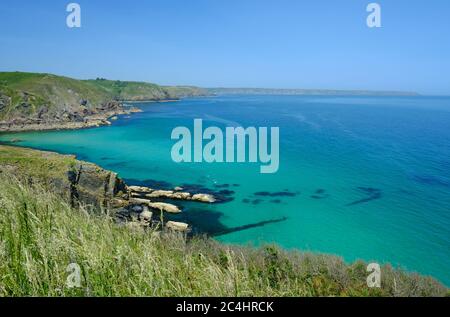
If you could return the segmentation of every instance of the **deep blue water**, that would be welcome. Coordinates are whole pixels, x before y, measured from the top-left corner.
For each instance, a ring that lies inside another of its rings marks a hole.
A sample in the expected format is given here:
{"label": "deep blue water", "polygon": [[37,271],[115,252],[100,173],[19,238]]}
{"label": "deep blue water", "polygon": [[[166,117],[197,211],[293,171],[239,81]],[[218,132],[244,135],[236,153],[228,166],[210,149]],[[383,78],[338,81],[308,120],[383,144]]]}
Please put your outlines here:
{"label": "deep blue water", "polygon": [[[181,186],[221,192],[230,201],[214,205],[186,204],[180,219],[193,223],[197,230],[209,232],[222,241],[241,244],[275,242],[285,247],[337,254],[350,261],[360,258],[370,261],[389,262],[407,269],[433,275],[450,286],[450,97],[359,97],[263,96],[229,96],[185,100],[171,103],[148,103],[139,105],[145,112],[127,117],[123,116],[111,126],[77,131],[40,132],[0,135],[0,142],[17,138],[21,139],[20,145],[77,154],[81,158],[116,171],[130,182],[165,187]],[[192,127],[194,118],[203,118],[205,126],[278,126],[280,130],[280,168],[276,174],[259,174],[259,164],[239,163],[173,163],[170,153],[173,142],[170,137],[172,129],[177,126]]]}

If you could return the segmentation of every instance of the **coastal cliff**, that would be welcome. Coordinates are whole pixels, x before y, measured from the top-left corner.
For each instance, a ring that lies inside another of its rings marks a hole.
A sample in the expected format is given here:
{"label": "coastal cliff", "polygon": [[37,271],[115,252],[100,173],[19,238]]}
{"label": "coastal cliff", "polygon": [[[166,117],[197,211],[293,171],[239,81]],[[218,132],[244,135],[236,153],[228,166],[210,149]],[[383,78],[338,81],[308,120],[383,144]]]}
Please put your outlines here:
{"label": "coastal cliff", "polygon": [[88,206],[92,209],[107,208],[111,205],[114,198],[119,197],[127,199],[127,191],[125,183],[113,172],[105,170],[94,164],[87,162],[77,160],[74,155],[64,155],[51,152],[41,151],[24,148],[0,145],[0,173],[6,175],[10,175],[27,184],[38,184],[50,191],[55,193],[73,206],[80,204]]}
{"label": "coastal cliff", "polygon": [[108,119],[116,115],[138,112],[139,109],[124,105],[123,101],[153,101],[174,100],[191,96],[203,96],[208,93],[200,88],[187,86],[177,87],[164,87],[149,83],[137,82],[113,81],[99,78],[95,80],[80,80],[48,74],[13,72],[2,72],[0,76],[0,131],[48,130],[59,129],[74,129],[91,127],[110,124]]}
{"label": "coastal cliff", "polygon": [[[15,178],[26,184],[38,184],[47,190],[56,194],[73,207],[81,206],[91,212],[105,212],[111,215],[119,222],[124,223],[133,222],[150,227],[159,227],[159,229],[170,229],[177,231],[188,232],[190,228],[188,224],[173,221],[163,222],[164,214],[176,214],[182,212],[182,208],[176,205],[171,201],[191,201],[201,203],[213,203],[217,200],[210,194],[185,192],[178,188],[171,190],[163,190],[139,186],[128,186],[116,173],[102,168],[92,163],[78,160],[74,155],[63,155],[57,153],[10,146],[0,145],[0,174]],[[165,201],[170,199],[170,203]]]}

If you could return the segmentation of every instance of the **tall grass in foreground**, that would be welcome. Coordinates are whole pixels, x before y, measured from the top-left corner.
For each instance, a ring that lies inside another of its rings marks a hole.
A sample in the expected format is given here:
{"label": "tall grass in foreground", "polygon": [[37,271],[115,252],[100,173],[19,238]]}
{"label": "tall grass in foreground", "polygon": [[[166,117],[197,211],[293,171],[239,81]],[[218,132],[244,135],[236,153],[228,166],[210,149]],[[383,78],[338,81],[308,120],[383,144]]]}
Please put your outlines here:
{"label": "tall grass in foreground", "polygon": [[[90,215],[83,209],[73,209],[61,199],[38,186],[29,186],[0,175],[0,296],[316,296],[433,296],[446,295],[447,290],[433,279],[403,272],[386,266],[382,267],[382,288],[369,289],[366,285],[366,264],[360,261],[348,266],[339,257],[295,252],[285,252],[272,245],[257,249],[226,246],[205,238],[196,238],[186,243],[182,238],[175,235],[165,235],[161,237],[137,226],[118,226],[109,215]],[[77,263],[81,269],[81,288],[69,288],[66,283],[69,273],[65,270],[70,263]]]}

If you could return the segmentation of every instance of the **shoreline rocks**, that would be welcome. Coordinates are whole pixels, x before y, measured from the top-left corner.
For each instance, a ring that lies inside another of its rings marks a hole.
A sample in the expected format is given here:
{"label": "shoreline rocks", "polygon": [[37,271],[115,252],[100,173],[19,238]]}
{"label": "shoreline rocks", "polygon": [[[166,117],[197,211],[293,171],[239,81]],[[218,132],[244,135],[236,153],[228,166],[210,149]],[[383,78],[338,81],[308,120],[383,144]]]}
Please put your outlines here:
{"label": "shoreline rocks", "polygon": [[216,200],[213,195],[209,194],[196,194],[192,196],[191,200],[208,203],[212,203],[216,202]]}
{"label": "shoreline rocks", "polygon": [[149,199],[141,198],[136,198],[132,197],[129,199],[129,203],[134,205],[141,206],[145,206],[155,210],[158,210],[162,212],[173,213],[180,213],[181,209],[177,206],[173,204],[160,202],[153,202]]}
{"label": "shoreline rocks", "polygon": [[79,113],[64,113],[60,119],[57,114],[52,118],[43,119],[41,118],[18,118],[7,121],[0,121],[0,132],[15,132],[38,131],[61,130],[72,130],[90,128],[111,125],[110,120],[117,120],[119,115],[130,115],[130,114],[142,112],[141,109],[134,107],[123,107],[122,105],[112,104],[94,111],[86,111]]}
{"label": "shoreline rocks", "polygon": [[[128,187],[130,195],[133,199],[169,199],[178,200],[193,201],[205,203],[214,203],[218,201],[212,194],[208,194],[200,193],[192,194],[188,192],[168,190],[161,190],[140,186],[130,186]],[[183,188],[177,187],[181,190]]]}
{"label": "shoreline rocks", "polygon": [[147,193],[147,192],[149,193],[153,191],[153,189],[147,187],[137,186],[128,186],[128,189],[132,192],[138,192]]}

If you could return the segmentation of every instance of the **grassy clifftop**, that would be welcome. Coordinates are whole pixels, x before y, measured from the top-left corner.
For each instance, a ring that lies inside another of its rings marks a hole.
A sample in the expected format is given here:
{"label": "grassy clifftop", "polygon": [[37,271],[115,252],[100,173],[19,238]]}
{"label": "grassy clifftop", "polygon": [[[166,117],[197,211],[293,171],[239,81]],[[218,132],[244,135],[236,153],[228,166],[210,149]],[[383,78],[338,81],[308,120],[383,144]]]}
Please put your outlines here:
{"label": "grassy clifftop", "polygon": [[96,87],[107,93],[112,98],[119,100],[158,100],[169,99],[169,94],[162,87],[155,84],[139,82],[135,82],[115,81],[103,79],[97,79],[95,80],[88,80],[83,82],[95,87]]}
{"label": "grassy clifftop", "polygon": [[[297,252],[286,252],[275,246],[257,248],[222,245],[208,238],[197,237],[187,241],[182,236],[168,233],[162,234],[134,223],[118,225],[109,214],[89,213],[83,205],[74,208],[61,194],[47,186],[48,182],[63,177],[79,163],[74,157],[0,145],[0,296],[443,296],[448,295],[448,290],[434,279],[398,270],[386,265],[381,268],[381,288],[369,288],[366,283],[367,275],[367,264],[361,261],[349,265],[336,256]],[[103,188],[102,183],[92,179],[103,179],[109,172],[92,167],[84,181],[77,183],[90,188]],[[70,273],[65,270],[72,262],[80,268],[80,287],[71,288],[67,283]]]}
{"label": "grassy clifftop", "polygon": [[40,151],[24,148],[0,145],[0,173],[8,171],[14,174],[18,177],[24,176],[31,179],[46,181],[53,179],[66,177],[67,172],[71,170],[75,166],[77,161],[73,155],[65,155],[49,152]]}
{"label": "grassy clifftop", "polygon": [[207,92],[201,88],[190,86],[160,86],[155,84],[142,82],[120,81],[113,81],[99,78],[98,79],[84,81],[95,87],[98,87],[107,92],[111,96],[118,100],[127,101],[137,101],[160,100],[178,99],[184,97],[203,96],[207,94]]}

